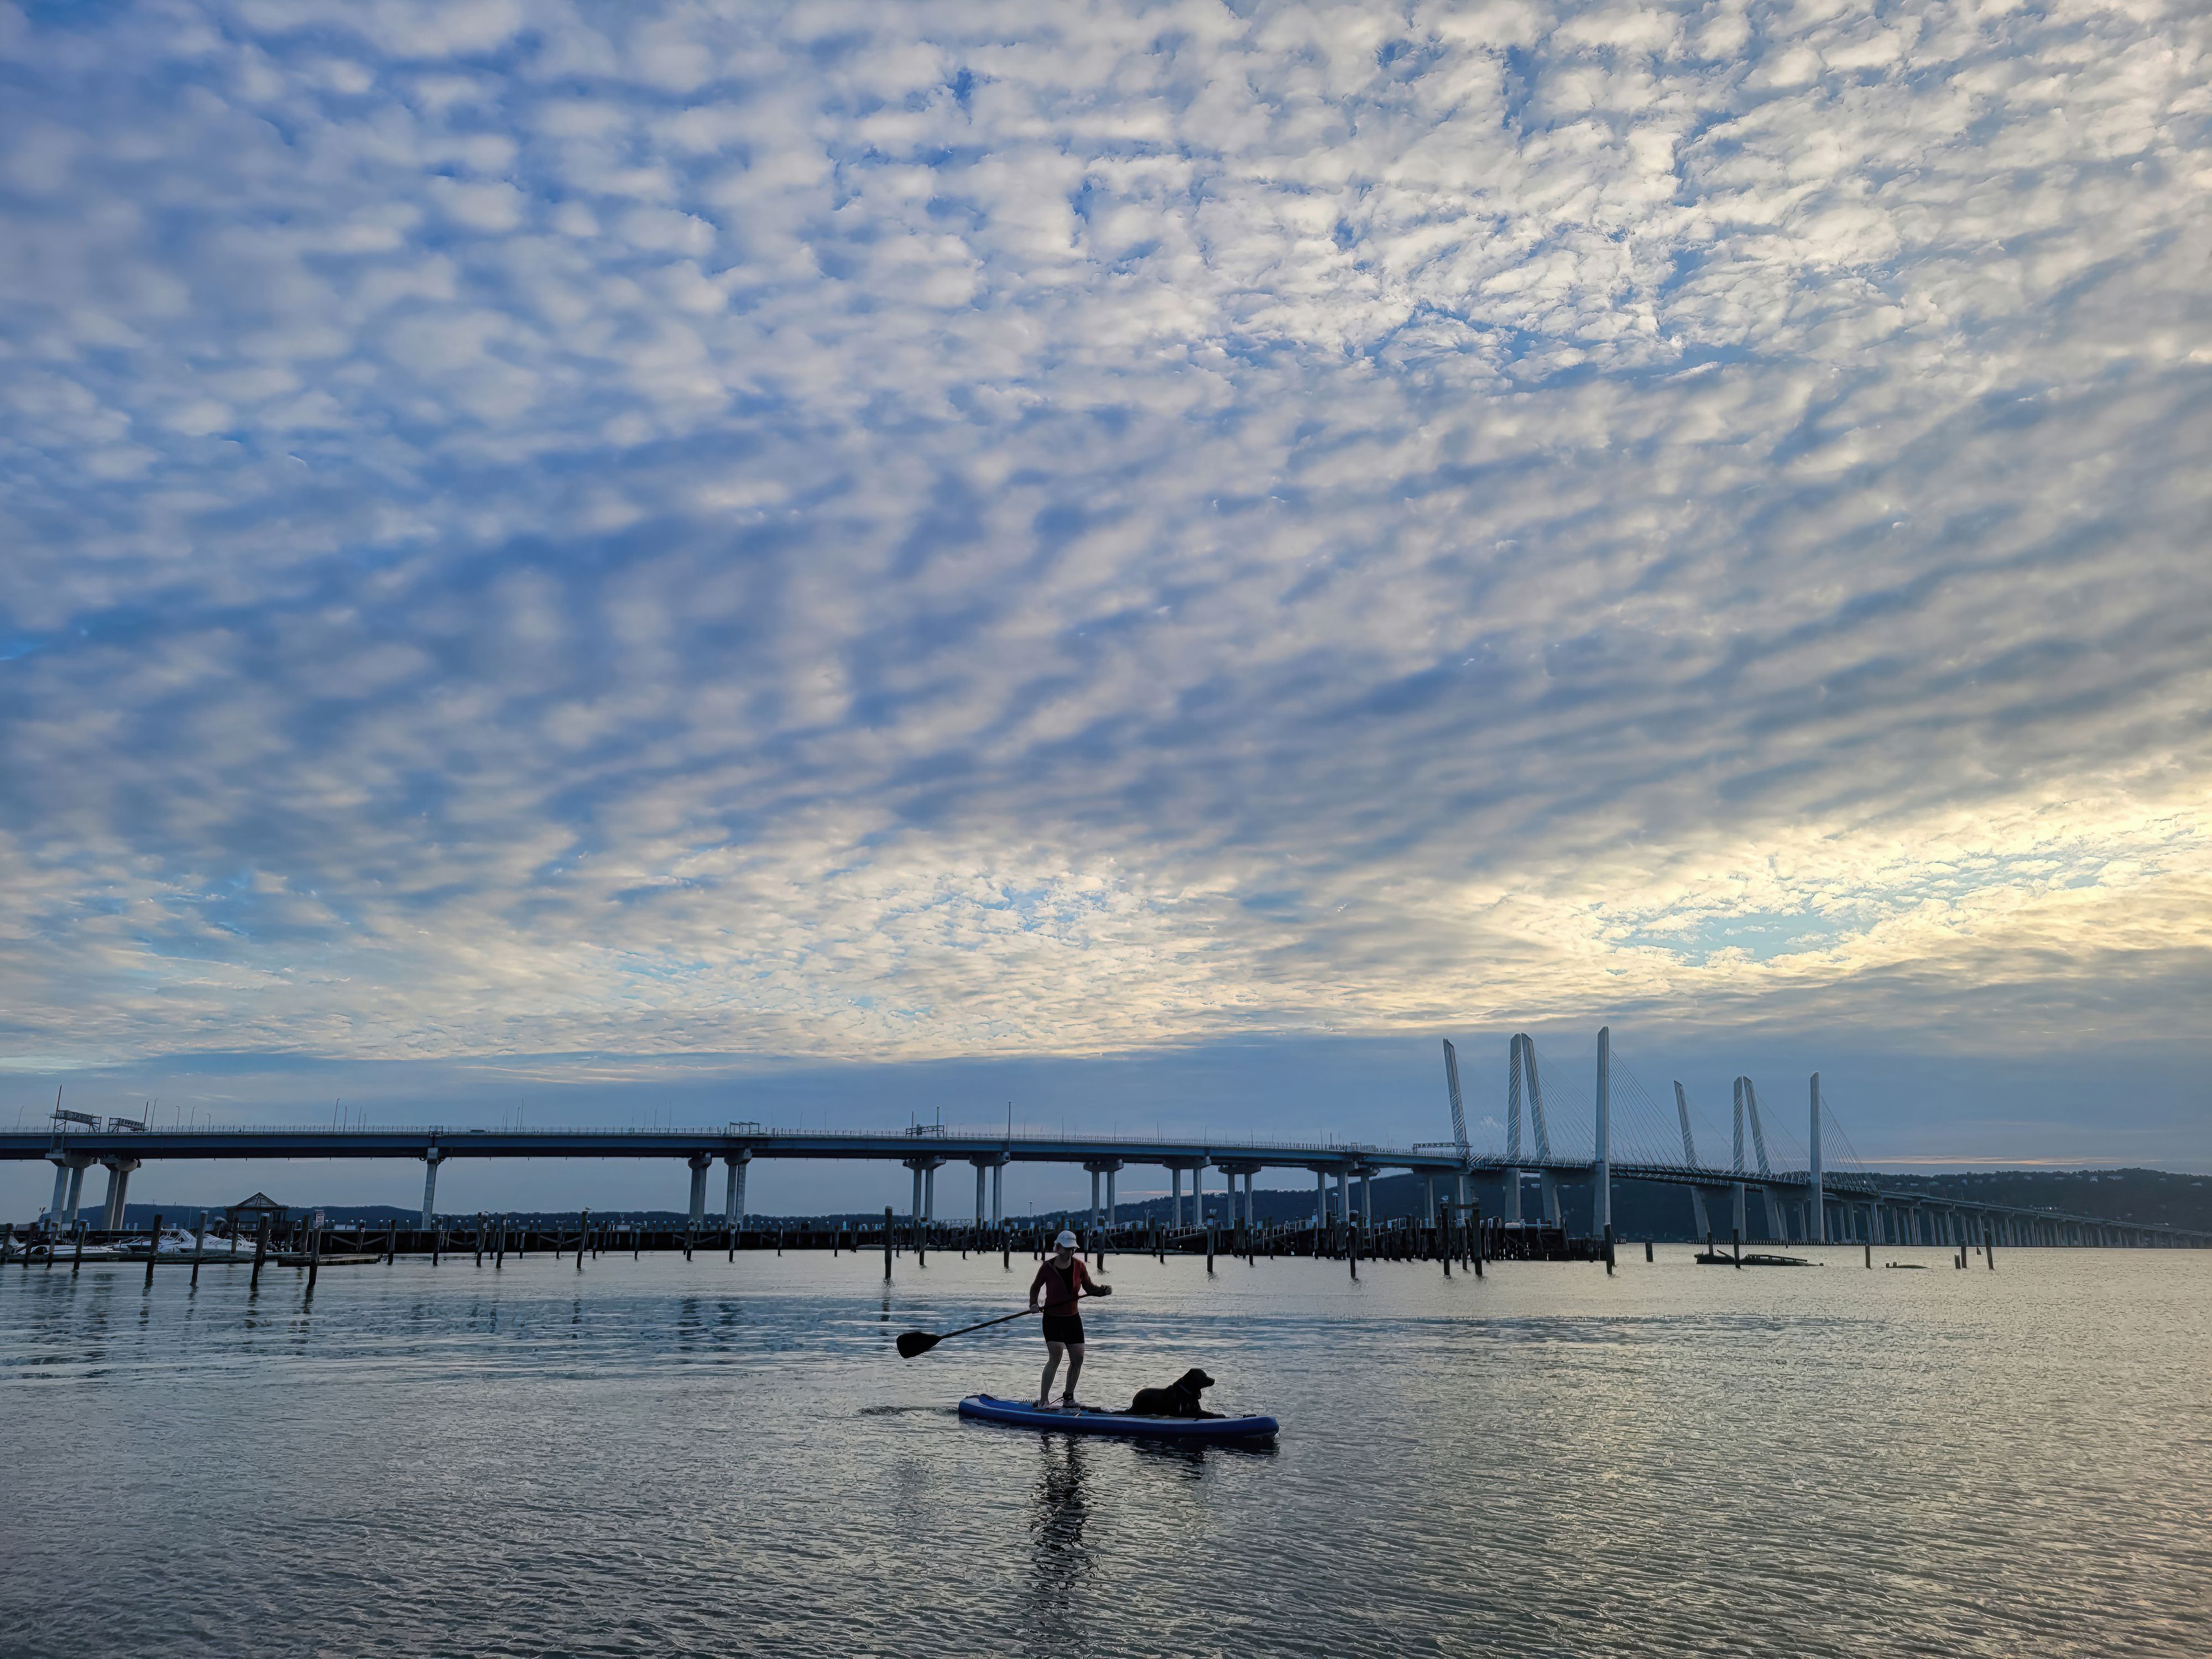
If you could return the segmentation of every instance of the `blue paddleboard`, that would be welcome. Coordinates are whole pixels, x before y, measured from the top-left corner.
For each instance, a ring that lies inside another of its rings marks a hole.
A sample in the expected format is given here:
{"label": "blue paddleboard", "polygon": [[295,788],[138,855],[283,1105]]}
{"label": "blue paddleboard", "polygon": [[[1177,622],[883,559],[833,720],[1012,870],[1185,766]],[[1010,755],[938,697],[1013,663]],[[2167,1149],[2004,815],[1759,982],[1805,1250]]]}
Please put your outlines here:
{"label": "blue paddleboard", "polygon": [[1146,1416],[1088,1407],[1070,1410],[1040,1409],[1030,1403],[979,1395],[962,1399],[958,1408],[960,1416],[1042,1431],[1200,1441],[1246,1441],[1274,1437],[1279,1430],[1277,1420],[1270,1416],[1203,1419]]}

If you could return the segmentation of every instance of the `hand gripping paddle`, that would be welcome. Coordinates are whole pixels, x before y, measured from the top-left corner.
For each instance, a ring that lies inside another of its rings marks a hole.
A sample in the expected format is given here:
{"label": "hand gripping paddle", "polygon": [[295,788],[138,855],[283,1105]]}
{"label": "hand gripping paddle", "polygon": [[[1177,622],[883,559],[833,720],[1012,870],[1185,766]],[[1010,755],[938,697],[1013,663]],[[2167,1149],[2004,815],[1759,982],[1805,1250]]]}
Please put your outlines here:
{"label": "hand gripping paddle", "polygon": [[[942,1334],[911,1331],[902,1334],[896,1340],[896,1349],[902,1358],[910,1358],[928,1352],[943,1340],[1042,1312],[1042,1309],[1026,1309],[1018,1312],[994,1318]],[[1111,1285],[1097,1285],[1078,1299],[1088,1299],[1091,1297],[1111,1295]]]}

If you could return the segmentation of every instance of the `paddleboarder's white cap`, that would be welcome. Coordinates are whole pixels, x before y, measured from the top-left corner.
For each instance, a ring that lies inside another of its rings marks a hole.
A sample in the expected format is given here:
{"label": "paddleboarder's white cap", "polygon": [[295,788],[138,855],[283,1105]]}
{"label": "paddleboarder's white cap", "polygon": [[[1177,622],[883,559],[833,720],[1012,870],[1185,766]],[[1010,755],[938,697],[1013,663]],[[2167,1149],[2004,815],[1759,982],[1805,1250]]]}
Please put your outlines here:
{"label": "paddleboarder's white cap", "polygon": [[1073,1231],[1063,1230],[1058,1236],[1055,1241],[1055,1248],[1071,1249],[1075,1249],[1079,1243]]}

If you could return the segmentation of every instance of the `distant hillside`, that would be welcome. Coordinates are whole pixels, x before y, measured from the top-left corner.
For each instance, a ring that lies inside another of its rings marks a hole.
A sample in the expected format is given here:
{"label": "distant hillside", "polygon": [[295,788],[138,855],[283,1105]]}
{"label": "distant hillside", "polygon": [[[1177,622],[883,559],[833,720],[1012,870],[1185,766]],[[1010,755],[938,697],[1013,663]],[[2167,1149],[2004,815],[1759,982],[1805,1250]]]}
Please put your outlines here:
{"label": "distant hillside", "polygon": [[[2113,1170],[2013,1170],[1935,1175],[1881,1173],[1886,1188],[2033,1208],[2049,1208],[2115,1220],[2212,1231],[2212,1177],[2142,1169]],[[1691,1203],[1686,1188],[1619,1179],[1613,1188],[1616,1235],[1623,1238],[1687,1241],[1692,1237]],[[1422,1182],[1413,1175],[1379,1177],[1372,1185],[1377,1218],[1418,1214],[1423,1200]],[[1314,1189],[1307,1186],[1257,1189],[1255,1203],[1264,1221],[1295,1220],[1313,1215]],[[325,1206],[332,1225],[412,1224],[417,1212],[398,1206]],[[1563,1214],[1571,1232],[1588,1231],[1590,1207],[1588,1187],[1562,1184]],[[197,1214],[195,1206],[150,1202],[127,1205],[130,1226],[146,1227],[157,1212],[173,1223]],[[593,1211],[601,1222],[641,1221],[659,1227],[679,1227],[684,1219],[680,1211]],[[799,1220],[870,1224],[881,1221],[880,1208],[824,1216],[748,1218],[756,1228]],[[1165,1218],[1167,1200],[1121,1205],[1121,1219]],[[574,1224],[575,1212],[511,1212],[516,1220]],[[1209,1216],[1224,1217],[1226,1200],[1217,1184],[1206,1194]],[[1035,1222],[1083,1218],[1080,1206],[1036,1215]],[[1528,1219],[1537,1218],[1536,1186],[1528,1184],[1522,1210]],[[941,1208],[939,1220],[956,1224],[966,1216],[957,1201]],[[94,1228],[104,1224],[97,1207],[84,1212]],[[1018,1213],[1018,1224],[1033,1219]]]}

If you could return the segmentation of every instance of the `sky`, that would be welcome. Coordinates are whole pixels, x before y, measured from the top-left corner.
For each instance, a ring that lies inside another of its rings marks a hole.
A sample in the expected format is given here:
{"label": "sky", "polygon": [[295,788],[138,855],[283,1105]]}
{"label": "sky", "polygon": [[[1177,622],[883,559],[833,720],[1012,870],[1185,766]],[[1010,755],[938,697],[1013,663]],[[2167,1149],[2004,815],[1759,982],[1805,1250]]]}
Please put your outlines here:
{"label": "sky", "polygon": [[[580,5],[532,0],[0,4],[0,1122],[69,1104],[217,1121],[843,1122],[1075,1121],[1404,1140],[1446,1135],[1438,1039],[1462,1045],[1478,1134],[1495,1134],[1512,1030],[1583,1091],[1599,1024],[1654,1097],[1680,1075],[1716,1121],[1741,1071],[1799,1127],[1813,1070],[1865,1162],[2212,1164],[2203,1010],[2212,980],[2212,21],[2191,3],[1677,5]],[[592,1169],[478,1176],[493,1198],[680,1199],[681,1173]],[[339,1199],[420,1186],[408,1170],[247,1171]],[[41,1166],[0,1171],[0,1208],[44,1202]],[[784,1171],[795,1202],[848,1189],[848,1172]],[[235,1197],[222,1169],[161,1175],[179,1194]]]}

